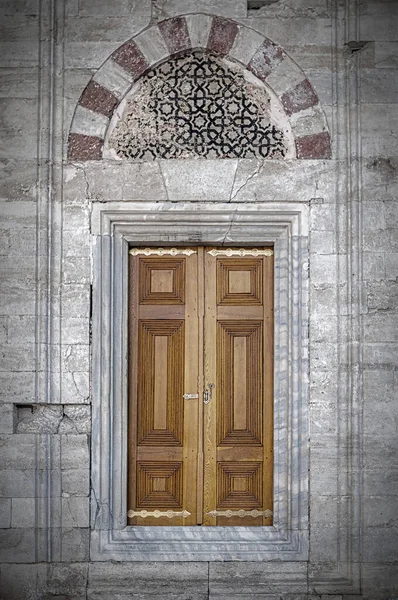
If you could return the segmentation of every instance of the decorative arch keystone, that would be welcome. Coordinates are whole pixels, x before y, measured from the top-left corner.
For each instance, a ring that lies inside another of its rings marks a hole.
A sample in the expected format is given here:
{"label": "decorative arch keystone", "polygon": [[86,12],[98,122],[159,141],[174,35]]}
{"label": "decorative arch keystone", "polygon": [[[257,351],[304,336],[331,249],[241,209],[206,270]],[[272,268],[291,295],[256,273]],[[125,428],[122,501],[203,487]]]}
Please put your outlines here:
{"label": "decorative arch keystone", "polygon": [[293,134],[297,159],[331,159],[330,136],[325,117],[320,105],[318,96],[304,73],[281,47],[259,33],[232,20],[204,14],[191,14],[164,20],[157,25],[151,26],[128,41],[117,49],[96,72],[81,95],[73,117],[68,142],[68,160],[75,161],[102,160],[104,141],[112,116],[135,82],[151,68],[167,59],[195,50],[204,50],[239,63],[242,67],[251,72],[274,92],[284,110]]}

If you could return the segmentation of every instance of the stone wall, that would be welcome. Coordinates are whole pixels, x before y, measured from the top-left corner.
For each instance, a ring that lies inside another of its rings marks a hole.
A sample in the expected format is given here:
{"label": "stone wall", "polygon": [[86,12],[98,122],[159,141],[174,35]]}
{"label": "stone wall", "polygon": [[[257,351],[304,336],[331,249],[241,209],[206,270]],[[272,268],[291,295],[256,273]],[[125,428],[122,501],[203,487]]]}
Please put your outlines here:
{"label": "stone wall", "polygon": [[[3,0],[0,6],[0,101],[2,132],[0,148],[0,266],[2,282],[0,300],[0,600],[51,599],[171,598],[192,599],[255,598],[293,600],[387,600],[398,596],[398,537],[396,511],[398,488],[397,448],[398,176],[397,134],[398,4],[385,0],[280,0],[264,2],[263,8],[248,11],[246,0],[24,0]],[[90,484],[92,394],[91,363],[92,274],[95,262],[91,215],[95,204],[142,202],[302,203],[310,208],[309,288],[309,552],[305,559],[286,561],[214,562],[119,562],[90,560],[90,534],[99,507]],[[148,27],[186,13],[204,13],[231,19],[273,41],[302,69],[320,101],[332,138],[331,156],[263,160],[258,158],[119,160],[110,156],[88,161],[80,155],[67,158],[68,140],[75,108],[92,77],[117,49]]]}

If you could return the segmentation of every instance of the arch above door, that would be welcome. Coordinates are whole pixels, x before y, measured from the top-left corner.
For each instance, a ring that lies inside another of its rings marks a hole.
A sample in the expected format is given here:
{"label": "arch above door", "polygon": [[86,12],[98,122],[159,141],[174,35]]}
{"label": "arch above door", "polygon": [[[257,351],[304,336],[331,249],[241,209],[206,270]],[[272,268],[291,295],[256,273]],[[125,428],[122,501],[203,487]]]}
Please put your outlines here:
{"label": "arch above door", "polygon": [[329,159],[332,153],[329,130],[318,96],[304,72],[286,53],[283,48],[256,31],[232,20],[205,14],[190,14],[164,20],[156,25],[150,26],[115,50],[96,72],[84,90],[77,104],[71,125],[68,142],[68,161],[102,160],[110,124],[121,117],[120,110],[136,84],[150,71],[162,63],[201,50],[214,56],[233,68],[238,67],[242,73],[247,73],[257,82],[261,93],[273,95],[291,131],[292,141],[289,157],[301,159]]}

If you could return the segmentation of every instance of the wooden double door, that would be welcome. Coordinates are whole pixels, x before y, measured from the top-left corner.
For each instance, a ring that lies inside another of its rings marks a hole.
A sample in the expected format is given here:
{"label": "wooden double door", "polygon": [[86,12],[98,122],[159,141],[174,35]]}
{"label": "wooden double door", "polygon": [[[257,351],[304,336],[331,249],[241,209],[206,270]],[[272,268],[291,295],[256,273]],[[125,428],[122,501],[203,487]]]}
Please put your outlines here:
{"label": "wooden double door", "polygon": [[130,525],[272,525],[273,467],[273,251],[268,248],[198,248],[138,248],[129,250],[129,432],[128,521]]}

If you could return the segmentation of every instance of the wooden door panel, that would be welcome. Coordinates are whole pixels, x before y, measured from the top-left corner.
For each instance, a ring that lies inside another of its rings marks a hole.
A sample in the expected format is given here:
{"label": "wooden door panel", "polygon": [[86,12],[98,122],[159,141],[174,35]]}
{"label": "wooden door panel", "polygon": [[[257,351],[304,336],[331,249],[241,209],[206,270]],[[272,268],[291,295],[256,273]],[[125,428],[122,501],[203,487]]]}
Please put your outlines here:
{"label": "wooden door panel", "polygon": [[217,445],[262,445],[262,321],[217,321],[217,400]]}
{"label": "wooden door panel", "polygon": [[184,398],[185,392],[195,392],[198,384],[198,350],[195,346],[198,337],[197,312],[197,255],[168,257],[160,256],[141,256],[138,248],[130,258],[130,308],[129,321],[130,335],[129,352],[130,376],[129,389],[130,397],[129,420],[129,525],[191,525],[196,523],[196,475],[198,415],[198,399],[186,405]]}
{"label": "wooden door panel", "polygon": [[140,304],[161,304],[165,305],[185,303],[185,258],[140,258],[139,265],[139,282]]}
{"label": "wooden door panel", "polygon": [[[210,492],[205,496],[205,524],[227,526],[234,525],[257,526],[271,524],[273,470],[272,465],[272,408],[273,386],[272,382],[273,308],[273,260],[268,251],[256,250],[252,258],[248,249],[241,253],[247,256],[233,256],[241,251],[215,249],[207,251],[206,268],[206,328],[205,353],[210,359],[209,373],[216,377],[216,385],[211,402],[205,411],[208,416],[205,462],[208,466],[204,482]],[[206,482],[206,477],[215,477],[215,481]]]}
{"label": "wooden door panel", "polygon": [[184,403],[183,405],[184,383],[184,321],[166,320],[140,320],[138,342],[139,354],[138,373],[138,445],[150,445],[163,446],[174,445],[183,446]]}
{"label": "wooden door panel", "polygon": [[273,465],[272,457],[273,439],[273,259],[268,250],[207,249],[202,247],[196,250],[174,249],[132,251],[130,259],[129,381],[129,525],[271,525]]}

